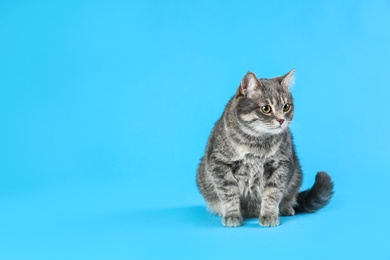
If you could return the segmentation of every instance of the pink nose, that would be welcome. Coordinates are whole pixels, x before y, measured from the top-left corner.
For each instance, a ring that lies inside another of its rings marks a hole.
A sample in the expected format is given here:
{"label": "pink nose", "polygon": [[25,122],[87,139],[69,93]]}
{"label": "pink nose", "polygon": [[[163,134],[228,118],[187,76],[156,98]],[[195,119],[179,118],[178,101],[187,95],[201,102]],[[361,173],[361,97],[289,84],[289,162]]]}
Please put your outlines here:
{"label": "pink nose", "polygon": [[279,119],[278,121],[280,124],[281,126],[283,124],[285,120],[283,119]]}

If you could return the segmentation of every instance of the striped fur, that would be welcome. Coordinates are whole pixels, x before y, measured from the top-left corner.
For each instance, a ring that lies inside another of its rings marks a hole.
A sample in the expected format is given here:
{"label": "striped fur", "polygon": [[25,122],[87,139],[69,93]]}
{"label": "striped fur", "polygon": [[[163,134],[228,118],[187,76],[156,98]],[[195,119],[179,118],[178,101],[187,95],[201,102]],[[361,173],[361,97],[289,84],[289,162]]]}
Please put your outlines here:
{"label": "striped fur", "polygon": [[[205,154],[202,158],[197,171],[197,182],[199,190],[204,197],[210,211],[221,216],[223,225],[230,227],[241,226],[245,217],[258,217],[261,226],[279,226],[279,215],[293,215],[297,212],[313,212],[325,206],[331,198],[333,193],[333,184],[328,174],[324,172],[318,174],[313,189],[298,193],[302,182],[302,171],[295,150],[291,134],[288,126],[294,116],[294,104],[292,96],[289,90],[293,80],[294,70],[284,76],[270,79],[258,79],[253,73],[248,72],[243,79],[236,93],[228,103],[222,116],[216,123],[209,138]],[[270,114],[264,111],[271,107]]]}

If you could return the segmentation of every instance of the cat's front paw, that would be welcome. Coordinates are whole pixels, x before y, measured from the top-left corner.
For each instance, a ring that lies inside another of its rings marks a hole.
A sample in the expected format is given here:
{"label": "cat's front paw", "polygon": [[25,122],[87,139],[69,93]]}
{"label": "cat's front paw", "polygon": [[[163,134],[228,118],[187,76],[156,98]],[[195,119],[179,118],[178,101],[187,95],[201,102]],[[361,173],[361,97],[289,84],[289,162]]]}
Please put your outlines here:
{"label": "cat's front paw", "polygon": [[260,216],[259,222],[261,226],[268,227],[274,227],[279,225],[280,224],[278,216]]}
{"label": "cat's front paw", "polygon": [[222,219],[222,224],[227,227],[237,227],[242,225],[243,221],[242,217],[237,215],[231,215],[227,216],[223,216]]}

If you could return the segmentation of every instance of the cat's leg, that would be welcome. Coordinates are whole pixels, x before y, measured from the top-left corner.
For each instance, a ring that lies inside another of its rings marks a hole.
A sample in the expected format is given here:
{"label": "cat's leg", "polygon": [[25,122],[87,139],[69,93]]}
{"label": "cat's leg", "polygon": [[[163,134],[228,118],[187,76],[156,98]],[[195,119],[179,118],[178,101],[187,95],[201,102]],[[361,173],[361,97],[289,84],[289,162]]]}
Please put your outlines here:
{"label": "cat's leg", "polygon": [[299,189],[302,183],[302,174],[300,166],[296,162],[296,166],[292,176],[288,184],[284,193],[284,195],[279,207],[280,215],[285,216],[290,216],[295,215],[294,205],[298,204],[296,200],[299,192]]}
{"label": "cat's leg", "polygon": [[296,201],[294,200],[285,200],[283,199],[279,206],[279,212],[281,216],[291,216],[295,215],[294,204],[296,204]]}
{"label": "cat's leg", "polygon": [[213,214],[220,216],[222,216],[223,212],[221,201],[220,203],[219,199],[217,200],[207,201],[207,207],[210,213]]}
{"label": "cat's leg", "polygon": [[263,194],[263,198],[260,211],[260,215],[259,222],[261,226],[265,226],[270,227],[278,226],[280,224],[279,219],[279,206],[280,198],[282,197],[282,193],[278,188],[274,187],[267,187],[264,192]]}
{"label": "cat's leg", "polygon": [[231,167],[229,165],[218,162],[213,162],[210,166],[211,171],[216,191],[220,200],[220,206],[222,210],[222,222],[224,226],[231,227],[236,227],[242,225],[243,221],[242,215],[240,209],[240,198],[238,184],[233,175]]}
{"label": "cat's leg", "polygon": [[203,158],[198,168],[198,173],[196,178],[198,187],[201,193],[205,199],[206,201],[208,210],[213,214],[218,214],[216,215],[222,216],[222,208],[220,200],[218,195],[216,191],[216,188],[213,181],[213,178],[210,172],[206,172],[205,162]]}
{"label": "cat's leg", "polygon": [[259,221],[261,226],[273,227],[279,225],[279,205],[282,200],[285,189],[286,181],[286,177],[288,173],[289,169],[289,163],[290,162],[286,161],[273,162],[273,166],[265,170],[263,177],[264,185],[264,189],[261,195],[262,198]]}
{"label": "cat's leg", "polygon": [[[214,186],[212,180],[208,180],[204,182],[202,182],[202,188],[200,189],[207,203],[207,207],[210,213],[222,216],[223,212],[222,204]],[[209,179],[211,178],[206,178]]]}

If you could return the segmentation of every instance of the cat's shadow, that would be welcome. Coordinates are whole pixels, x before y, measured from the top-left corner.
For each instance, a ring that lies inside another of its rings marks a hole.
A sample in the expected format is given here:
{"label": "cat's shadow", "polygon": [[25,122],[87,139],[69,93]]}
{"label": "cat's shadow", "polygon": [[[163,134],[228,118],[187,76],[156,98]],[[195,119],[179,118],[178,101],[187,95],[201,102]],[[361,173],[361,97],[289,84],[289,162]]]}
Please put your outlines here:
{"label": "cat's shadow", "polygon": [[[221,217],[211,214],[202,206],[188,206],[186,207],[168,208],[164,209],[148,210],[136,212],[119,214],[112,219],[115,223],[134,228],[141,228],[146,226],[150,228],[176,229],[185,228],[224,228],[221,222]],[[243,228],[259,228],[258,219],[254,218],[244,220]],[[281,217],[281,224],[285,223],[288,217]]]}
{"label": "cat's shadow", "polygon": [[157,228],[189,228],[193,227],[200,228],[207,228],[218,227],[219,222],[219,217],[211,214],[202,206],[186,206],[188,207],[183,207],[160,209],[148,210],[131,213],[125,215],[123,220],[126,221],[126,220],[132,223],[137,223],[142,225],[146,225],[150,227]]}

